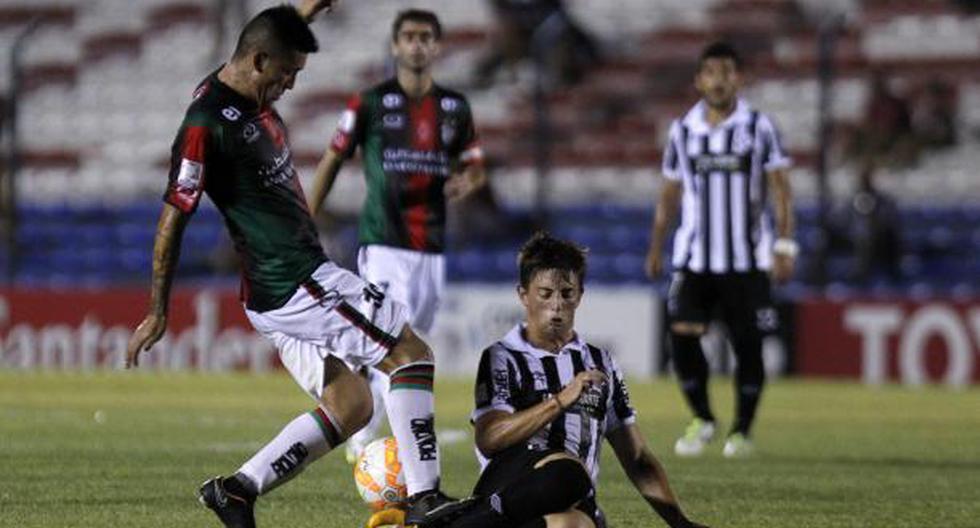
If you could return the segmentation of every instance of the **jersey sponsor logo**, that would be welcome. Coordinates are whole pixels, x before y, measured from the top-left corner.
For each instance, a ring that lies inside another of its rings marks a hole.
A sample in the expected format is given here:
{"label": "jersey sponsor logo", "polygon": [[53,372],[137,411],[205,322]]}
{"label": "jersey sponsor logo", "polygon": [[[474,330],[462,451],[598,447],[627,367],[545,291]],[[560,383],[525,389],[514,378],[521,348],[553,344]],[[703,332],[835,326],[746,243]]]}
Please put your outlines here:
{"label": "jersey sponsor logo", "polygon": [[200,188],[203,171],[203,164],[186,158],[182,158],[181,163],[176,182],[177,188],[183,191],[194,191]]}
{"label": "jersey sponsor logo", "polygon": [[445,151],[426,151],[398,148],[400,149],[385,149],[382,153],[382,169],[387,173],[420,173],[448,177],[450,173],[449,168],[449,157]]}
{"label": "jersey sponsor logo", "polygon": [[390,93],[384,95],[382,99],[382,105],[387,109],[393,109],[402,106],[404,99],[402,95],[394,93]]}
{"label": "jersey sponsor logo", "polygon": [[441,137],[443,145],[452,143],[455,139],[457,134],[456,131],[456,127],[449,123],[444,123],[441,127]]}
{"label": "jersey sponsor logo", "polygon": [[241,112],[236,108],[232,106],[224,107],[221,112],[223,116],[230,121],[237,121],[241,116]]}
{"label": "jersey sponsor logo", "polygon": [[460,102],[457,98],[449,97],[445,97],[440,100],[440,105],[443,111],[448,112],[453,112],[457,110],[460,106]]}
{"label": "jersey sponsor logo", "polygon": [[338,124],[338,130],[343,133],[348,134],[352,132],[356,124],[356,114],[353,110],[347,109],[341,115]]}
{"label": "jersey sponsor logo", "polygon": [[750,159],[746,156],[731,154],[704,154],[696,158],[695,163],[695,171],[702,174],[712,172],[748,172],[750,165]]}
{"label": "jersey sponsor logo", "polygon": [[255,141],[259,137],[260,133],[258,127],[253,123],[249,123],[244,126],[243,132],[243,137],[246,143],[251,143]]}
{"label": "jersey sponsor logo", "polygon": [[385,114],[382,119],[384,128],[393,129],[399,129],[404,128],[405,124],[405,116],[401,114]]}

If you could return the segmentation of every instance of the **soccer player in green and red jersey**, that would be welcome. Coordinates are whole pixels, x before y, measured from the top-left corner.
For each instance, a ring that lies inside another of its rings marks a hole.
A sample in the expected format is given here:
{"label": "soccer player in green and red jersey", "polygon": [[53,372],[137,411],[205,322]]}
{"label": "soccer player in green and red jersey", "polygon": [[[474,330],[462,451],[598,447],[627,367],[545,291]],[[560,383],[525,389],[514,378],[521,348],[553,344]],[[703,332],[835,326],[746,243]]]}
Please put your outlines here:
{"label": "soccer player in green and red jersey", "polygon": [[[435,13],[413,9],[399,12],[392,26],[391,52],[397,65],[396,76],[354,96],[343,113],[336,132],[317,169],[309,205],[315,213],[329,193],[344,160],[349,159],[360,145],[368,193],[360,215],[358,267],[361,276],[407,307],[412,328],[425,334],[431,329],[445,284],[444,250],[447,200],[459,200],[486,184],[482,152],[477,138],[469,105],[465,96],[437,85],[432,79],[432,65],[440,51],[441,25]],[[367,368],[376,410],[369,425],[354,435],[347,444],[348,460],[353,463],[364,446],[377,435],[383,420],[382,406],[388,378]]]}
{"label": "soccer player in green and red jersey", "polygon": [[231,60],[199,84],[174,143],[170,176],[155,240],[151,307],[128,344],[127,366],[137,366],[139,355],[160,339],[166,329],[170,288],[183,230],[205,192],[221,212],[242,261],[242,298],[247,316],[256,329],[276,345],[282,362],[298,384],[318,403],[313,411],[299,415],[233,475],[209,480],[199,489],[200,500],[228,527],[255,527],[253,507],[256,498],[297,475],[304,467],[336,447],[368,421],[372,412],[370,390],[364,381],[344,364],[375,367],[391,379],[386,403],[410,495],[406,523],[425,526],[425,515],[451,501],[439,491],[439,452],[433,428],[433,357],[428,347],[410,328],[405,308],[371,284],[332,263],[323,252],[292,162],[287,130],[273,103],[292,87],[317,41],[306,24],[320,11],[330,7],[333,0],[304,0],[299,9],[284,4],[261,12],[244,27]]}

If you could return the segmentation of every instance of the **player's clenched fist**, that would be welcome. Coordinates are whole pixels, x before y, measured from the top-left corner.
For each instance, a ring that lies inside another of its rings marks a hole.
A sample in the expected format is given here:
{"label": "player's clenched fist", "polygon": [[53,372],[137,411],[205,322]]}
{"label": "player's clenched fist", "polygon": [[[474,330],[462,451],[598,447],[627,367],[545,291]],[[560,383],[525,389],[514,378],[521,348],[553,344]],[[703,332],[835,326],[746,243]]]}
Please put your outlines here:
{"label": "player's clenched fist", "polygon": [[137,327],[130,339],[127,347],[126,368],[130,368],[138,365],[138,356],[140,352],[147,350],[153,346],[162,336],[166,328],[166,316],[150,313],[144,319]]}
{"label": "player's clenched fist", "polygon": [[588,370],[580,373],[555,397],[562,409],[565,409],[574,404],[580,397],[584,390],[594,385],[598,385],[606,382],[607,377],[603,372],[596,370]]}

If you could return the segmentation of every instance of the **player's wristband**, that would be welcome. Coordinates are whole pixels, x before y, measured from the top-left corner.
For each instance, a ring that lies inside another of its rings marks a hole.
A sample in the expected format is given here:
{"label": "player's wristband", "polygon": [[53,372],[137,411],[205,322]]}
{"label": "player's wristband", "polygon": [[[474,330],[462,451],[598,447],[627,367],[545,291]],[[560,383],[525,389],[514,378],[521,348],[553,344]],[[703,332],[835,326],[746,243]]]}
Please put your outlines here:
{"label": "player's wristband", "polygon": [[799,246],[797,242],[789,238],[780,238],[775,241],[772,249],[774,254],[780,255],[792,258],[795,258],[799,252]]}

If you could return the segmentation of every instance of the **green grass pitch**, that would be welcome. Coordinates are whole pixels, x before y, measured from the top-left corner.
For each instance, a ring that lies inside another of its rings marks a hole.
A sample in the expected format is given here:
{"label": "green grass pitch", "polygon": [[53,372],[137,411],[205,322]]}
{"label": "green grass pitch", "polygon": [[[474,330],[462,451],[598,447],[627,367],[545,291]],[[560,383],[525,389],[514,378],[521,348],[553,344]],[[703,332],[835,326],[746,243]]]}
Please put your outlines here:
{"label": "green grass pitch", "polygon": [[[674,488],[691,516],[714,527],[980,527],[980,390],[866,388],[855,384],[781,380],[768,386],[756,428],[757,456],[749,460],[728,461],[720,455],[721,441],[703,458],[692,460],[675,458],[670,447],[687,420],[677,387],[669,380],[630,384],[643,431],[668,470]],[[293,417],[312,404],[287,376],[203,375],[151,373],[63,374],[0,371],[0,527],[189,527],[218,526],[211,513],[197,503],[194,494],[199,483],[211,475],[232,471]],[[355,490],[350,469],[335,452],[290,483],[260,500],[256,513],[260,527],[319,528],[362,526],[368,515]],[[467,417],[472,402],[470,381],[440,379],[437,383],[437,430],[463,430],[466,438],[443,446],[444,489],[451,494],[464,495],[477,477]],[[663,525],[630,486],[607,447],[598,496],[614,527]],[[729,380],[715,379],[711,388],[716,410],[725,425],[731,417],[732,390]]]}

